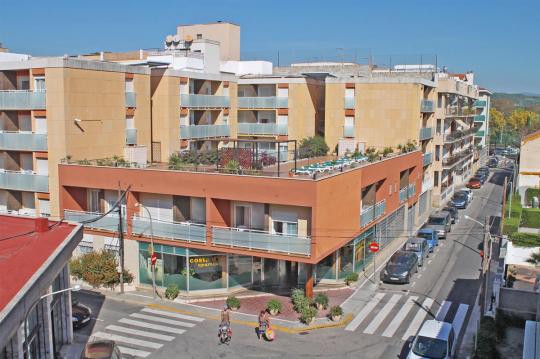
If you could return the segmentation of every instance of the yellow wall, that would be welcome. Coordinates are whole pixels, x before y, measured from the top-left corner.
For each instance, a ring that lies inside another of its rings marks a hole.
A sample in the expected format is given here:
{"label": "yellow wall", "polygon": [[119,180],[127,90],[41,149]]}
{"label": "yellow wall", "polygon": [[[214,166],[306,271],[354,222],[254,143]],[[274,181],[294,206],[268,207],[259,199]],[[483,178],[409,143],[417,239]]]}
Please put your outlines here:
{"label": "yellow wall", "polygon": [[180,81],[179,77],[167,76],[157,76],[152,75],[151,83],[152,91],[152,122],[153,140],[157,142],[161,142],[161,161],[166,162],[171,154],[180,148],[179,125],[180,127],[180,100],[179,91]]}
{"label": "yellow wall", "polygon": [[289,108],[288,117],[288,136],[289,140],[298,140],[315,135],[317,131],[315,127],[318,107],[318,103],[323,95],[324,87],[321,85],[309,85],[306,83],[289,83],[289,100],[288,104]]}

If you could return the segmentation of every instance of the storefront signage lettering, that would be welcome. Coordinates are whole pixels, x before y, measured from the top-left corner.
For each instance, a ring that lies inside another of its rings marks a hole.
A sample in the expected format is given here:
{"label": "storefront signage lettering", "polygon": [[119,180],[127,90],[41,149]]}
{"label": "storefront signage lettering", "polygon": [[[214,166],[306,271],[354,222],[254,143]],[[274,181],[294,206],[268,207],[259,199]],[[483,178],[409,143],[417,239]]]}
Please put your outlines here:
{"label": "storefront signage lettering", "polygon": [[212,256],[210,257],[194,257],[189,259],[190,266],[196,268],[209,268],[219,266],[219,261],[217,256]]}

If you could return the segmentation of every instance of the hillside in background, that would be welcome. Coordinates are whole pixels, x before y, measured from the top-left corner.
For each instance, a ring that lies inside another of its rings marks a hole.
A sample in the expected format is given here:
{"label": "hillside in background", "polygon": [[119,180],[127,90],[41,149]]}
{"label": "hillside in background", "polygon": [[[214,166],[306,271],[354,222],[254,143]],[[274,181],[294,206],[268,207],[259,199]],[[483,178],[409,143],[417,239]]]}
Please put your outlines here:
{"label": "hillside in background", "polygon": [[492,106],[507,115],[517,108],[522,108],[526,110],[534,111],[540,114],[540,94],[523,93],[519,94],[497,93],[498,92],[492,94]]}

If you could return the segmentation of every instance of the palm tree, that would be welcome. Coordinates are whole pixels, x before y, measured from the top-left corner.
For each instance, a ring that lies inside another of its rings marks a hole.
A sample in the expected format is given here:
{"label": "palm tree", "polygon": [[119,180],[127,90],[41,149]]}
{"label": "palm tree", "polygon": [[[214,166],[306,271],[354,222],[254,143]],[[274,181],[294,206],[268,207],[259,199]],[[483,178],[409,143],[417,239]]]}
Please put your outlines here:
{"label": "palm tree", "polygon": [[525,261],[528,263],[530,263],[536,266],[539,266],[540,264],[540,250],[537,252],[532,253],[528,259]]}

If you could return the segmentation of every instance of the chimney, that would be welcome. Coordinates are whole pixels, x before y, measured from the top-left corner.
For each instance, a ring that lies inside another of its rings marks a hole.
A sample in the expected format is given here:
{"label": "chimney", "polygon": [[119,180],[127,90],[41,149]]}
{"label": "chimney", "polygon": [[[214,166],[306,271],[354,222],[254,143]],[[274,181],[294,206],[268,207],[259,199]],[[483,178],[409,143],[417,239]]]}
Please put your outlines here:
{"label": "chimney", "polygon": [[35,232],[40,233],[47,232],[49,229],[49,222],[48,218],[45,217],[35,218]]}

